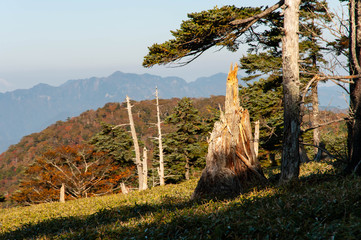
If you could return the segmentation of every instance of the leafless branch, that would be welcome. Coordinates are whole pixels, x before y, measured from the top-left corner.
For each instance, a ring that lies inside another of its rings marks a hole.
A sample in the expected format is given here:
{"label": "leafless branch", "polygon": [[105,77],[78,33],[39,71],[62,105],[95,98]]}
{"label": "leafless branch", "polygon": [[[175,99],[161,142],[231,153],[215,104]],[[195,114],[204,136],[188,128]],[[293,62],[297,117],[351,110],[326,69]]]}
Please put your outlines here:
{"label": "leafless branch", "polygon": [[324,126],[334,123],[340,122],[342,121],[346,121],[352,119],[349,117],[344,117],[346,118],[342,118],[331,121],[324,123],[319,124],[315,126],[313,126],[309,128],[302,130],[303,134],[304,133],[311,130]]}
{"label": "leafless branch", "polygon": [[336,81],[332,79],[329,79],[336,84],[336,85],[340,87],[345,91],[346,91],[347,94],[350,94],[349,90],[343,85]]}
{"label": "leafless branch", "polygon": [[113,130],[119,127],[126,126],[130,124],[120,124],[115,126],[111,129]]}
{"label": "leafless branch", "polygon": [[299,143],[305,146],[310,146],[315,147],[326,153],[329,157],[335,159],[339,161],[344,162],[344,160],[340,158],[339,158],[334,155],[330,153],[324,148],[313,144],[309,144],[302,142]]}

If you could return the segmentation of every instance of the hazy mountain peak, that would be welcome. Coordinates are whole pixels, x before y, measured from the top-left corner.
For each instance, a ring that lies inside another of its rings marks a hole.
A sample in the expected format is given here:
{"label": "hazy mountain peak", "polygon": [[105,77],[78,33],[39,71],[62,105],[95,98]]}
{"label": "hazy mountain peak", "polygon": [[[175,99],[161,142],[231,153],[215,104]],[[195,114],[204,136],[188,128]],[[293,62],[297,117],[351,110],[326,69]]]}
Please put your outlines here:
{"label": "hazy mountain peak", "polygon": [[[54,87],[43,83],[37,85],[30,89],[17,90],[1,95],[0,102],[0,106],[3,110],[2,120],[0,124],[0,152],[6,150],[9,145],[18,142],[25,135],[39,131],[51,124],[59,120],[64,120],[69,117],[75,116],[89,109],[96,109],[111,101],[124,101],[126,94],[133,100],[140,100],[153,99],[156,85],[158,88],[160,97],[164,99],[176,97],[180,98],[185,97],[208,97],[211,95],[222,95],[225,91],[225,79],[213,80],[210,84],[207,77],[197,81],[197,85],[192,85],[181,78],[172,76],[170,77],[161,77],[156,75],[146,74],[125,73],[120,71],[116,71],[107,77],[93,77],[85,79],[70,80],[58,87]],[[208,83],[203,85],[211,85],[214,87],[205,89],[201,86],[203,81]]]}

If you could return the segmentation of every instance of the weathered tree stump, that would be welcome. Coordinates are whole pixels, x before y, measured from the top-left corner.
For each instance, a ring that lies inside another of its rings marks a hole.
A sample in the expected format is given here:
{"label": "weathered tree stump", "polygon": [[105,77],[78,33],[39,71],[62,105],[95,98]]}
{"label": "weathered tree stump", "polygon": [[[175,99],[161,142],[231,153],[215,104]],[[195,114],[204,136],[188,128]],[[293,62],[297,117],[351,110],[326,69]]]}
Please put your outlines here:
{"label": "weathered tree stump", "polygon": [[60,200],[59,201],[63,203],[65,202],[65,185],[63,182],[62,185],[60,189]]}
{"label": "weathered tree stump", "polygon": [[248,111],[240,106],[238,94],[239,93],[237,76],[238,66],[236,65],[233,70],[232,65],[228,75],[227,80],[225,107],[225,113],[221,112],[220,120],[216,122],[210,137],[207,157],[206,158],[206,166],[202,173],[201,177],[195,190],[192,196],[193,199],[213,197],[234,197],[238,195],[248,188],[258,184],[264,184],[267,180],[263,174],[261,167],[255,155],[251,124]]}

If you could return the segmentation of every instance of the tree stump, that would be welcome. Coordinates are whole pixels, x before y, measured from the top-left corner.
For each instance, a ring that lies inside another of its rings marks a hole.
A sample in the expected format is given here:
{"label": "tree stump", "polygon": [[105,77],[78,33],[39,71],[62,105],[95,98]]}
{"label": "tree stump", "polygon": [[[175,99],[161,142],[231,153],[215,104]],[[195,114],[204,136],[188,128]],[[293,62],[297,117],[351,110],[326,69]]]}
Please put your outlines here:
{"label": "tree stump", "polygon": [[211,197],[222,198],[234,197],[237,196],[249,187],[259,184],[263,184],[267,182],[255,153],[251,125],[248,111],[240,106],[238,94],[239,92],[237,75],[238,67],[236,64],[233,70],[232,65],[227,78],[225,109],[225,113],[221,112],[220,120],[216,122],[210,137],[207,157],[206,158],[206,166],[202,173],[201,177],[191,199],[207,198]]}
{"label": "tree stump", "polygon": [[63,182],[62,185],[60,189],[60,200],[59,201],[63,203],[65,202],[65,185]]}

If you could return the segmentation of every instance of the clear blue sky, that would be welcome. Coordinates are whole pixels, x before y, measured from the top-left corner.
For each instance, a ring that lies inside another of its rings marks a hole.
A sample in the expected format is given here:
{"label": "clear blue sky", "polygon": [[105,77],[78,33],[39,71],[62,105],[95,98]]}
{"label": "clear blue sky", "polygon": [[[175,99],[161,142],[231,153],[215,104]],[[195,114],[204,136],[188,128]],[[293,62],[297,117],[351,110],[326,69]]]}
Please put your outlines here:
{"label": "clear blue sky", "polygon": [[[0,78],[0,92],[23,88],[29,88],[39,83],[45,83],[57,86],[71,79],[107,76],[116,71],[154,74],[164,76],[178,76],[190,81],[203,76],[209,76],[219,72],[227,72],[232,62],[237,62],[244,49],[236,53],[230,53],[225,50],[218,52],[212,50],[189,65],[181,68],[171,68],[163,66],[157,66],[147,70],[141,66],[144,57],[147,53],[147,47],[155,43],[161,43],[171,38],[170,30],[178,29],[181,21],[186,19],[186,14],[212,8],[216,5],[220,6],[225,5],[247,6],[272,5],[278,0],[259,0],[251,2],[247,0],[218,1],[204,0],[141,0],[135,1],[113,0],[1,0],[0,5]],[[330,0],[335,4],[337,0]]]}

